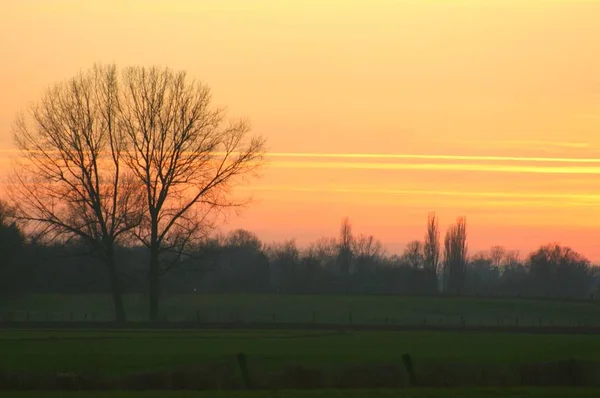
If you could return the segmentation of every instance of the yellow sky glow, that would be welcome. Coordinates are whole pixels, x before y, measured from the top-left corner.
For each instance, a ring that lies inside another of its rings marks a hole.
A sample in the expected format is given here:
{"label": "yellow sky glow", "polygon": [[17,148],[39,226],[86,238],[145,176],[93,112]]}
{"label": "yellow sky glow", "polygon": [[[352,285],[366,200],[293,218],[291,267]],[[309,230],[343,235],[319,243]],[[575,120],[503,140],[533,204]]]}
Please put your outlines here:
{"label": "yellow sky glow", "polygon": [[15,154],[11,127],[17,113],[39,98],[44,89],[100,62],[127,65],[163,65],[186,71],[212,88],[215,104],[226,107],[231,115],[250,118],[254,131],[268,138],[269,159],[260,179],[239,188],[240,193],[253,195],[255,201],[238,217],[229,217],[225,229],[241,227],[255,231],[267,241],[297,237],[301,245],[318,237],[336,235],[341,218],[349,215],[357,231],[376,235],[392,251],[400,251],[409,240],[423,238],[427,213],[437,210],[443,230],[459,216],[467,216],[472,251],[499,244],[525,252],[554,239],[600,262],[600,177],[600,1],[566,0],[289,0],[144,0],[24,0],[0,3],[0,194]]}

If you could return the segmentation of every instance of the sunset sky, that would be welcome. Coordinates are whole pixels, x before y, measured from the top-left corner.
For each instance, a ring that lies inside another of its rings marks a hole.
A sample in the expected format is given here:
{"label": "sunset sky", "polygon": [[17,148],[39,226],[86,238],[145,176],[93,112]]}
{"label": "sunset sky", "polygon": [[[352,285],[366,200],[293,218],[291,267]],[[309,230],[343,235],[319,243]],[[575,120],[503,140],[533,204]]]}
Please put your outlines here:
{"label": "sunset sky", "polygon": [[266,241],[294,238],[301,245],[322,236],[336,236],[341,218],[349,216],[356,232],[376,235],[391,252],[400,252],[408,241],[423,238],[428,211],[437,211],[443,232],[459,216],[467,216],[470,252],[500,244],[525,254],[541,244],[558,240],[600,263],[600,1],[473,0],[469,1],[335,0],[93,1],[23,0],[0,2],[0,176],[5,180],[14,150],[11,127],[17,112],[39,98],[44,89],[100,62],[127,65],[159,65],[183,70],[212,87],[215,103],[227,107],[231,116],[250,118],[254,132],[268,138],[269,160],[262,177],[239,191],[253,196],[255,201],[238,216],[230,218],[224,229],[247,228]]}

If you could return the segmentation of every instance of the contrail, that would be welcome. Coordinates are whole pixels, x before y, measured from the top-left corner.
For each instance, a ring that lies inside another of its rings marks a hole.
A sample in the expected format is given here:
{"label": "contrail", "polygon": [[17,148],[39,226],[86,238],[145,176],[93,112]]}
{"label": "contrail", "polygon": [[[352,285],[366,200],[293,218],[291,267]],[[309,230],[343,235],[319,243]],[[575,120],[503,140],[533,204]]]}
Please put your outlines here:
{"label": "contrail", "polygon": [[600,202],[600,194],[581,194],[520,192],[521,193],[509,192],[489,192],[467,191],[432,190],[406,189],[392,189],[370,188],[338,187],[304,187],[281,185],[257,185],[259,186],[241,187],[237,189],[255,191],[283,191],[306,192],[356,193],[357,194],[378,194],[401,195],[420,195],[468,197],[491,198],[522,199],[554,199],[573,200],[585,202]]}
{"label": "contrail", "polygon": [[433,171],[461,171],[484,172],[517,173],[546,174],[572,174],[591,175],[600,174],[600,166],[551,166],[517,165],[479,164],[454,164],[450,163],[444,164],[426,163],[422,164],[416,163],[379,163],[357,162],[312,162],[277,161],[269,163],[269,166],[277,168],[300,169],[350,169],[377,170],[410,170]]}
{"label": "contrail", "polygon": [[[506,156],[468,155],[447,155],[425,154],[396,154],[374,153],[328,153],[306,152],[267,152],[265,157],[280,158],[307,158],[324,159],[328,158],[333,159],[405,159],[428,160],[452,160],[475,161],[486,161],[501,162],[509,161],[520,162],[575,163],[600,163],[600,158],[580,158],[558,157],[528,157]],[[20,151],[16,149],[0,149],[0,153],[18,154]],[[225,154],[221,152],[215,152],[212,154],[219,157]],[[236,151],[229,154],[234,155],[238,154]]]}
{"label": "contrail", "polygon": [[576,158],[554,157],[526,157],[504,156],[466,155],[436,155],[414,154],[385,154],[363,153],[305,153],[283,152],[267,153],[267,157],[284,158],[327,158],[336,159],[340,158],[357,159],[408,159],[431,160],[452,160],[475,161],[492,161],[496,162],[500,161],[528,162],[567,163],[600,163],[600,158]]}

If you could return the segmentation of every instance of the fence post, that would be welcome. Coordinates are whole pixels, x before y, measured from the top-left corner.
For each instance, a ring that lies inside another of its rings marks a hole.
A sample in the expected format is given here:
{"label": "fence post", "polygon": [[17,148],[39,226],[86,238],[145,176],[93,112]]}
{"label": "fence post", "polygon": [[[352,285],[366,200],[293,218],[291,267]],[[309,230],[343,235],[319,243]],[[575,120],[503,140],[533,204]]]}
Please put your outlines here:
{"label": "fence post", "polygon": [[246,359],[246,355],[242,353],[238,353],[237,358],[245,388],[248,389],[252,389],[253,387],[249,373]]}
{"label": "fence post", "polygon": [[402,355],[402,359],[405,367],[407,371],[409,378],[409,382],[412,387],[417,386],[417,380],[416,375],[412,361],[411,356],[407,353]]}

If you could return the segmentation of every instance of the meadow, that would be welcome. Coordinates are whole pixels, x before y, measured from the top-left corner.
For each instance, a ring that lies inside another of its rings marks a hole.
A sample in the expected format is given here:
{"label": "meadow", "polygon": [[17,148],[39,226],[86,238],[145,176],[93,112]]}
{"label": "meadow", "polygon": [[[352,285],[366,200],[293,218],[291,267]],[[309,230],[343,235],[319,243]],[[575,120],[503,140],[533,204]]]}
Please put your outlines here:
{"label": "meadow", "polygon": [[[600,387],[600,335],[577,333],[577,326],[600,326],[600,313],[596,300],[575,301],[542,299],[367,296],[253,295],[197,295],[163,296],[163,312],[169,321],[192,320],[199,328],[160,330],[144,326],[145,298],[141,295],[126,295],[126,303],[130,318],[138,323],[111,329],[102,322],[112,319],[110,299],[102,295],[37,295],[7,298],[1,301],[0,312],[4,320],[30,320],[15,328],[0,329],[0,388],[74,389],[226,389],[242,397],[247,396],[237,390],[248,387],[237,354],[244,353],[253,385],[267,390],[299,389],[374,388],[380,396],[437,397],[438,391],[413,391],[405,388],[415,385],[403,360],[403,354],[410,354],[420,387],[484,387],[563,386]],[[494,331],[433,331],[354,330],[343,325],[375,325],[387,323],[393,325],[456,325],[463,321],[470,325],[492,325]],[[506,390],[508,395],[493,395],[495,390],[483,390],[474,395],[472,390],[456,390],[456,396],[540,396],[545,390]],[[534,333],[524,329],[528,326],[570,325],[573,333]],[[327,392],[286,392],[283,396],[342,396],[332,390]],[[63,329],[47,329],[46,320],[63,321]],[[202,323],[224,323],[224,329],[201,329]],[[510,333],[495,326],[520,325],[520,333]],[[291,323],[288,329],[268,328],[272,324]],[[265,330],[246,327],[252,322],[266,325]],[[403,387],[401,395],[382,389]],[[84,322],[73,328],[68,327],[71,320]],[[315,323],[328,324],[333,327],[312,328]],[[580,390],[581,396],[588,396],[588,390]]]}
{"label": "meadow", "polygon": [[494,398],[502,397],[513,398],[562,398],[566,397],[579,398],[596,398],[600,392],[596,389],[534,388],[515,388],[509,389],[487,388],[478,389],[422,389],[392,390],[307,390],[260,391],[194,392],[187,391],[169,392],[136,392],[132,391],[88,392],[7,392],[2,396],[9,398],[142,398],[261,398],[360,398],[366,397],[381,398]]}
{"label": "meadow", "polygon": [[[49,383],[48,388],[84,388],[85,380],[93,380],[99,388],[118,387],[135,389],[144,386],[151,389],[172,388],[176,385],[198,388],[239,389],[245,386],[236,355],[244,352],[254,383],[265,388],[327,388],[408,387],[411,383],[402,359],[403,354],[410,353],[420,382],[428,386],[478,386],[563,385],[600,386],[600,335],[575,335],[444,332],[347,332],[214,330],[210,331],[98,330],[2,330],[0,334],[0,373],[5,375],[4,382],[26,385],[33,379]],[[58,382],[54,379],[58,374],[67,379]]]}
{"label": "meadow", "polygon": [[220,330],[208,331],[139,331],[117,330],[111,331],[27,330],[6,330],[0,332],[0,369],[10,369],[15,371],[104,373],[118,375],[134,372],[162,370],[213,363],[223,360],[234,359],[237,353],[242,352],[258,365],[270,364],[274,366],[295,364],[309,366],[318,366],[358,364],[401,364],[401,354],[410,353],[418,366],[426,363],[499,364],[509,365],[572,359],[600,362],[600,335],[572,335],[445,332],[378,332],[268,331]]}
{"label": "meadow", "polygon": [[[470,325],[511,325],[532,326],[556,325],[571,326],[600,326],[600,301],[588,300],[528,299],[488,297],[425,297],[332,295],[276,295],[210,294],[164,295],[161,300],[161,312],[167,321],[195,321],[208,323],[239,322],[277,322],[347,324],[399,324],[416,325],[427,324],[457,325],[464,322]],[[0,314],[4,319],[42,321],[112,321],[112,305],[108,295],[25,295],[3,298],[0,302]],[[144,321],[147,317],[146,296],[130,294],[124,297],[129,321]]]}

